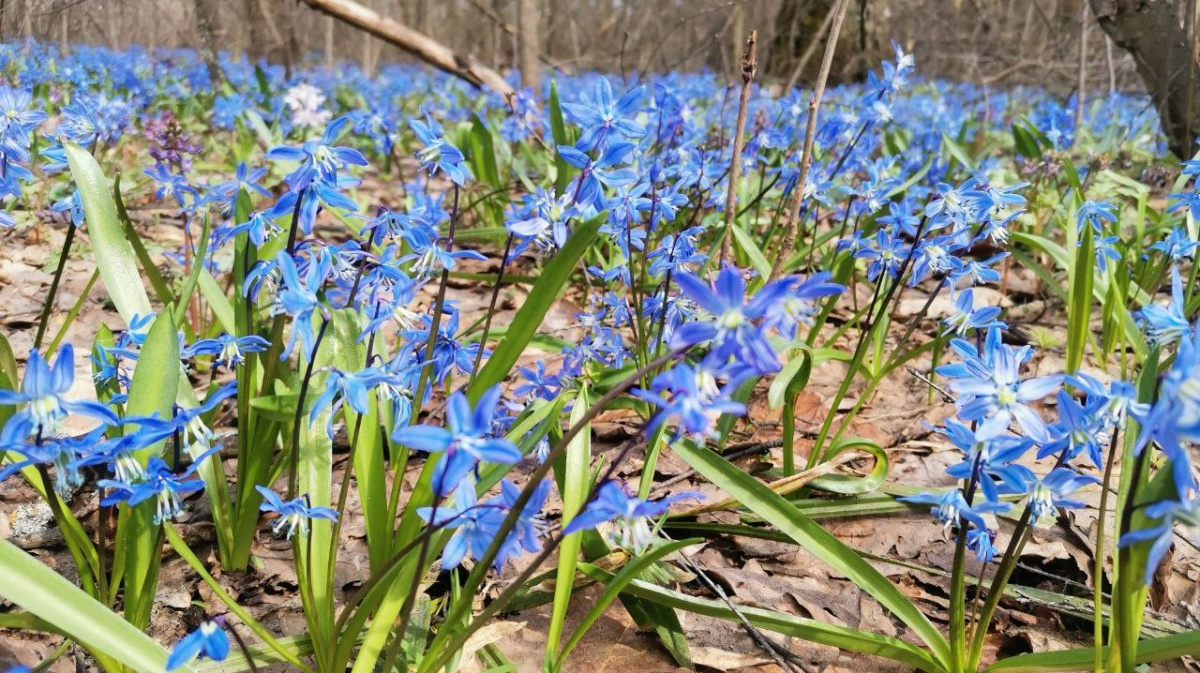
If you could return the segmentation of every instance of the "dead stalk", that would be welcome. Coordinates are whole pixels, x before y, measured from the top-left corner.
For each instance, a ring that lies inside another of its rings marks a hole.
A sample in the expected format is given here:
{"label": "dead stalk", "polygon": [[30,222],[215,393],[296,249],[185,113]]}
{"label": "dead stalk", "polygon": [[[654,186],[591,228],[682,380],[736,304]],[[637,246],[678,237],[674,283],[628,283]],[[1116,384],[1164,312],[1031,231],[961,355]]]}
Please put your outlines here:
{"label": "dead stalk", "polygon": [[723,263],[730,257],[732,232],[736,213],[736,200],[737,184],[740,177],[741,157],[745,145],[744,134],[748,104],[753,81],[757,66],[757,30],[752,30],[749,34],[741,61],[742,86],[733,144],[725,212],[725,234],[722,241],[721,262]]}
{"label": "dead stalk", "polygon": [[800,210],[803,200],[806,183],[811,165],[817,115],[818,110],[830,71],[839,33],[847,10],[849,0],[840,0],[830,29],[820,69],[813,94],[808,105],[808,116],[798,179],[794,191],[794,197],[783,242],[772,268],[771,279],[778,277],[786,260],[790,257],[798,235]]}

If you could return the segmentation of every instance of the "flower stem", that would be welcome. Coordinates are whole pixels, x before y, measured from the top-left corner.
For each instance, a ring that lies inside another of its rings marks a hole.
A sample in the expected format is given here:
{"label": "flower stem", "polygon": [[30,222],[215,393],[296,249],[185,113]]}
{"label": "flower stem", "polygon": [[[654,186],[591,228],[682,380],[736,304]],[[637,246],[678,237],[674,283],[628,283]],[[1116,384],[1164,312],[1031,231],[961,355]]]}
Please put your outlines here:
{"label": "flower stem", "polygon": [[41,347],[56,298],[57,292],[60,285],[77,227],[72,220],[68,228],[54,275],[41,314],[37,331],[34,342],[34,349],[37,350]]}

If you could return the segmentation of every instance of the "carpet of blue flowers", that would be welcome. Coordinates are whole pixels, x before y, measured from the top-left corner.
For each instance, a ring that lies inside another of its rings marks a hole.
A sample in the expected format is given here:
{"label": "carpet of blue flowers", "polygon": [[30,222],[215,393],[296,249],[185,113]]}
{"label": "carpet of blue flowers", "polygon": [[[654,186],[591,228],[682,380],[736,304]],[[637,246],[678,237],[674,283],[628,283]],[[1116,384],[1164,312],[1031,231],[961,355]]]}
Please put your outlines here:
{"label": "carpet of blue flowers", "polygon": [[[1197,563],[1188,526],[1200,522],[1193,451],[1200,438],[1200,337],[1196,263],[1200,162],[1169,159],[1146,98],[1115,93],[1086,103],[1077,129],[1074,104],[1035,90],[995,90],[926,80],[901,48],[862,85],[833,88],[815,109],[808,91],[753,87],[741,156],[733,155],[737,92],[710,74],[564,76],[506,98],[420,68],[388,66],[372,77],[350,66],[296,70],[222,57],[219,82],[192,52],[113,51],[29,44],[0,45],[0,261],[20,246],[55,241],[37,316],[0,339],[0,494],[29,491],[45,506],[60,554],[53,569],[15,540],[0,540],[0,635],[43,631],[58,648],[11,671],[73,661],[105,671],[356,671],[519,670],[502,617],[542,609],[537,664],[547,671],[581,670],[571,655],[603,616],[620,610],[648,635],[641,646],[691,667],[687,622],[700,617],[728,622],[751,652],[783,671],[880,657],[901,671],[1123,671],[1200,653],[1195,594],[1168,582],[1181,555]],[[714,583],[699,549],[732,540],[781,544],[830,571],[800,610],[741,596],[732,582]],[[835,517],[869,523],[878,550],[917,513],[931,512],[946,536],[904,574],[826,529]],[[1089,547],[1076,581],[1039,588],[1021,586],[1026,548],[1068,529]],[[898,410],[946,459],[944,473],[909,481],[905,452],[865,430],[867,410]],[[265,551],[283,552],[301,619],[287,631],[234,588],[263,571]],[[1059,648],[1009,656],[1006,632],[1033,592],[1055,611]],[[184,633],[152,629],[182,567],[193,586]],[[848,623],[806,606],[837,604],[848,583],[885,618]],[[58,301],[65,270],[82,266],[91,278],[72,304]],[[818,114],[811,171],[801,172],[805,124]],[[615,439],[595,431],[613,416],[634,430]],[[547,323],[564,304],[576,306],[565,326]],[[103,301],[109,320],[77,323]],[[154,241],[145,213],[174,234]]]}

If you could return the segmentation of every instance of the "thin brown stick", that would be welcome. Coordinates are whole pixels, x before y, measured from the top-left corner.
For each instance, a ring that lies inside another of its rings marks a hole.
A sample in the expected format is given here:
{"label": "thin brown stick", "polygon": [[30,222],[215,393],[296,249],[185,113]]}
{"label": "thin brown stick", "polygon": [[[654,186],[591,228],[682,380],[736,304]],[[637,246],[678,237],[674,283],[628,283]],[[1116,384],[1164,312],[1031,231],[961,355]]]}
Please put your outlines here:
{"label": "thin brown stick", "polygon": [[730,257],[731,249],[732,230],[736,213],[736,200],[737,184],[740,177],[741,157],[745,143],[744,135],[747,111],[751,90],[757,67],[757,30],[750,30],[740,64],[742,79],[742,86],[733,144],[725,212],[725,233],[722,244],[720,261],[724,262]]}
{"label": "thin brown stick", "polygon": [[800,209],[803,201],[805,188],[811,164],[818,109],[826,86],[842,23],[845,16],[849,0],[840,0],[830,28],[824,54],[813,95],[808,103],[808,115],[799,175],[794,191],[794,198],[784,239],[772,269],[771,279],[778,277],[786,260],[791,256],[798,234]]}

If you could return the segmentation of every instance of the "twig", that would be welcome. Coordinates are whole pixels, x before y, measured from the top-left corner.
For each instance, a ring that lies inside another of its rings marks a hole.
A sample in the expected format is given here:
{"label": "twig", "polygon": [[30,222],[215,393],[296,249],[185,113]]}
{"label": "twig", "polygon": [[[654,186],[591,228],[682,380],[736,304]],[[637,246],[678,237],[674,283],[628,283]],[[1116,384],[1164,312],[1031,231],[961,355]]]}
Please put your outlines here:
{"label": "twig", "polygon": [[847,10],[849,0],[840,0],[831,25],[821,66],[813,95],[808,104],[808,117],[798,180],[794,190],[794,198],[784,239],[772,269],[771,279],[778,277],[795,244],[798,232],[800,208],[804,197],[805,187],[811,165],[817,113],[829,75],[840,29]]}
{"label": "twig", "polygon": [[911,366],[905,366],[905,370],[912,376],[928,386],[942,397],[943,401],[947,403],[954,403],[954,398],[946,390],[939,386],[926,376],[922,374]]}
{"label": "twig", "polygon": [[749,34],[741,61],[742,86],[733,144],[725,211],[725,234],[723,238],[720,258],[723,263],[730,257],[732,230],[734,226],[737,185],[740,176],[741,158],[745,143],[744,136],[746,116],[752,84],[757,69],[757,30],[752,30]]}
{"label": "twig", "polygon": [[768,638],[760,630],[753,626],[736,605],[732,603],[721,587],[717,584],[698,566],[684,554],[680,554],[679,558],[690,571],[734,613],[743,628],[747,633],[772,659],[781,669],[794,673],[796,669],[792,661],[806,673],[815,673],[811,668],[797,658],[784,648]]}

